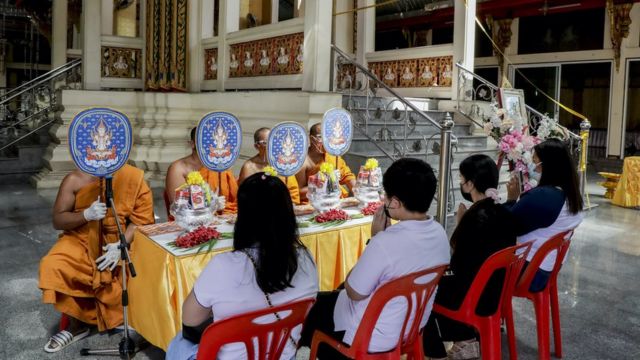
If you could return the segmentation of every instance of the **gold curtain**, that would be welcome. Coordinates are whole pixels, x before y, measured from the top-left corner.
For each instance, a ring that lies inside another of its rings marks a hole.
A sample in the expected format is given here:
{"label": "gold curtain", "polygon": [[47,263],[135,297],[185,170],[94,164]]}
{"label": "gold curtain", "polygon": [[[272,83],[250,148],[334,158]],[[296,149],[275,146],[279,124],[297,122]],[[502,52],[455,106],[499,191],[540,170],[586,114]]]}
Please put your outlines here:
{"label": "gold curtain", "polygon": [[147,22],[146,29],[146,57],[145,86],[146,90],[167,91],[187,91],[187,61],[188,45],[187,41],[188,35],[187,0],[147,0],[146,5]]}

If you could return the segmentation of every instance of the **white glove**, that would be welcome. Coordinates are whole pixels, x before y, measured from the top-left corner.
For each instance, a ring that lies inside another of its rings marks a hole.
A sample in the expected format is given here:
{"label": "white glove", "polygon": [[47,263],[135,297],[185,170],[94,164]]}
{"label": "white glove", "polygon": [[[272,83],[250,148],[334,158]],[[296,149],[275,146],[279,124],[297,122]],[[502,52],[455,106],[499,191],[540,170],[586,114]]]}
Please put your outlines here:
{"label": "white glove", "polygon": [[83,213],[84,218],[88,221],[100,220],[104,218],[106,215],[107,208],[105,203],[100,202],[100,197],[98,197],[98,200],[94,201],[89,208],[85,209]]}
{"label": "white glove", "polygon": [[105,252],[104,254],[96,259],[96,263],[99,271],[103,271],[110,267],[110,270],[113,271],[117,265],[120,259],[120,255],[119,242],[114,243],[110,243],[106,245],[102,248]]}
{"label": "white glove", "polygon": [[216,204],[216,209],[219,210],[224,210],[224,209],[226,205],[226,198],[223,196],[219,196],[215,198]]}

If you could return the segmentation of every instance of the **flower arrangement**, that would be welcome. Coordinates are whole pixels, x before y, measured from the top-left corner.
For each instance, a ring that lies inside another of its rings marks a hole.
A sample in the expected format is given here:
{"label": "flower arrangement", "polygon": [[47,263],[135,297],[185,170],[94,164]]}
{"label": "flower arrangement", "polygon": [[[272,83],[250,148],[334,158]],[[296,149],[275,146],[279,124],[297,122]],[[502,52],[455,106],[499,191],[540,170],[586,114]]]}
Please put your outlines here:
{"label": "flower arrangement", "polygon": [[373,158],[370,158],[366,160],[364,167],[365,170],[370,171],[374,170],[379,167],[379,164],[377,159]]}
{"label": "flower arrangement", "polygon": [[495,103],[491,105],[493,115],[486,120],[484,124],[484,130],[486,134],[496,140],[500,152],[498,160],[498,166],[501,166],[503,159],[507,159],[510,171],[517,171],[523,173],[524,182],[523,187],[526,192],[537,185],[536,181],[530,178],[529,173],[534,164],[532,160],[533,150],[534,146],[550,137],[564,138],[565,134],[559,128],[556,121],[545,115],[540,119],[535,135],[529,135],[528,127],[522,120],[509,118],[506,111],[500,108],[499,109]]}
{"label": "flower arrangement", "polygon": [[360,201],[361,207],[372,202],[376,202],[380,200],[380,193],[382,186],[382,171],[377,160],[374,158],[370,158],[366,160],[365,164],[360,167],[356,181],[356,186],[353,188],[354,196]]}
{"label": "flower arrangement", "polygon": [[175,198],[178,203],[183,203],[193,209],[197,209],[207,207],[211,204],[212,198],[212,194],[209,185],[198,171],[194,171],[187,174],[186,182],[177,189]]}
{"label": "flower arrangement", "polygon": [[263,170],[264,174],[270,176],[274,176],[274,177],[278,175],[277,172],[277,171],[274,167],[270,166],[265,166]]}
{"label": "flower arrangement", "polygon": [[335,182],[336,180],[335,172],[335,168],[333,164],[329,162],[323,162],[320,166],[319,172],[320,176],[323,181],[325,176],[329,178],[331,182]]}

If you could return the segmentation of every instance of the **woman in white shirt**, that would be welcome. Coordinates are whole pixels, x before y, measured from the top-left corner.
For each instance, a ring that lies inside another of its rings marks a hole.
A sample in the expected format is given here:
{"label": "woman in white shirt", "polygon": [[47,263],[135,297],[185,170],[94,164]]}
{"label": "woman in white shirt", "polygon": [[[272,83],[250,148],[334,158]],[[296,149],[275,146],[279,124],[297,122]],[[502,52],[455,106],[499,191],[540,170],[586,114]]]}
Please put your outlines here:
{"label": "woman in white shirt", "polygon": [[[583,200],[579,189],[577,172],[566,145],[558,139],[549,139],[535,146],[532,159],[533,164],[529,174],[535,178],[539,176],[538,186],[520,195],[520,188],[516,179],[512,178],[508,185],[508,200],[505,205],[511,210],[519,224],[518,237],[518,243],[533,241],[532,247],[527,257],[527,265],[541,246],[555,235],[565,231],[575,229],[582,221]],[[535,292],[543,290],[547,284],[556,259],[556,251],[552,251],[545,258],[541,264],[533,280],[529,290]]]}
{"label": "woman in white shirt", "polygon": [[[318,291],[318,278],[315,263],[299,239],[297,225],[288,189],[280,179],[261,172],[248,177],[241,185],[238,191],[238,217],[235,225],[233,251],[216,255],[199,276],[191,292],[183,304],[183,331],[174,338],[167,352],[167,359],[195,359],[201,334],[212,318],[214,322],[245,313],[269,307],[267,295],[274,306],[309,298],[315,298]],[[245,344],[235,343],[223,346],[216,359],[247,359]],[[287,343],[281,358],[287,360],[295,358],[296,348],[292,341]],[[300,336],[301,325],[292,331],[292,338],[297,342]]]}

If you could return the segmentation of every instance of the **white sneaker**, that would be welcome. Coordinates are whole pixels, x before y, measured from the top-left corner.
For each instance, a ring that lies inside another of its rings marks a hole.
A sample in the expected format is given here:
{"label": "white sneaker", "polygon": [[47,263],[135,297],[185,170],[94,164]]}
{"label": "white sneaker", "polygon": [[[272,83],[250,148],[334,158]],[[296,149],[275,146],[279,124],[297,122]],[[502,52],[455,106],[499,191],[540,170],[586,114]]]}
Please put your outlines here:
{"label": "white sneaker", "polygon": [[475,340],[469,341],[456,342],[453,346],[449,352],[449,359],[454,360],[458,360],[479,359],[480,355],[479,342]]}

